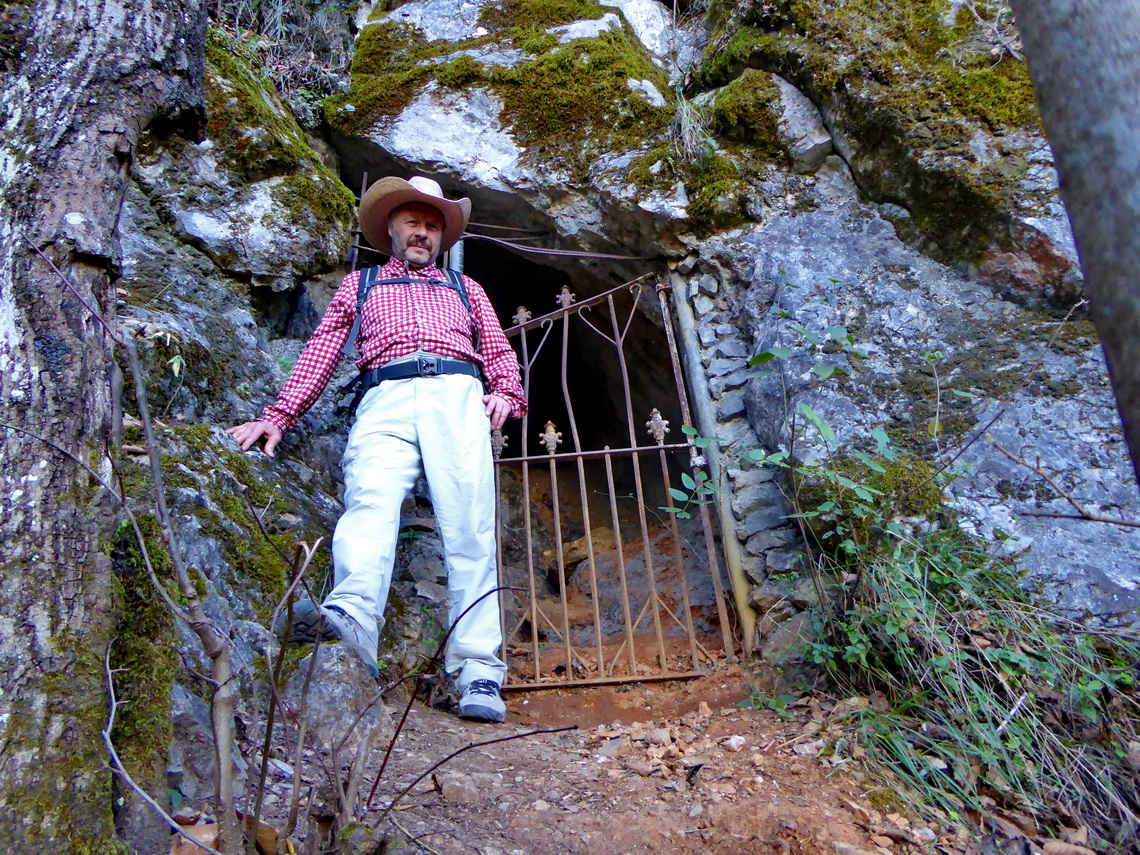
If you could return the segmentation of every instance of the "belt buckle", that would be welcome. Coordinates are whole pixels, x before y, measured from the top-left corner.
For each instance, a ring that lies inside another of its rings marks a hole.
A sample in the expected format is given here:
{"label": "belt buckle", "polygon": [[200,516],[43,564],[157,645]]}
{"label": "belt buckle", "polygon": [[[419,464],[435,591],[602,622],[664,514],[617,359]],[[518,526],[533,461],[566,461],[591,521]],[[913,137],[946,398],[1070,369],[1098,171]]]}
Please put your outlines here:
{"label": "belt buckle", "polygon": [[420,376],[435,376],[442,373],[442,360],[438,357],[419,357],[419,362]]}

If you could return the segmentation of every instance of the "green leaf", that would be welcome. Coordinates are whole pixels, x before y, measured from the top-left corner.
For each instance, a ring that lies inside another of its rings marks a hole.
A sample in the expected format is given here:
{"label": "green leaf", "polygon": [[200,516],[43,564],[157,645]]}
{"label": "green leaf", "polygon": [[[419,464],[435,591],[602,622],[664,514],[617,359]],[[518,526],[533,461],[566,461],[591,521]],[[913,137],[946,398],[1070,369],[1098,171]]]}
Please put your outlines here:
{"label": "green leaf", "polygon": [[880,464],[863,452],[855,452],[854,456],[869,468],[878,473],[882,474],[886,474],[886,469]]}
{"label": "green leaf", "polygon": [[685,520],[691,519],[691,513],[683,511],[677,513],[678,519]]}
{"label": "green leaf", "polygon": [[775,354],[770,351],[764,351],[766,352],[759,353],[749,359],[747,364],[750,366],[757,366],[765,364],[776,358]]}
{"label": "green leaf", "polygon": [[872,437],[877,443],[879,453],[884,454],[891,446],[891,441],[888,435],[883,428],[877,427],[872,432]]}
{"label": "green leaf", "polygon": [[977,396],[971,393],[955,389],[951,389],[950,393],[960,398],[967,400],[974,400]]}
{"label": "green leaf", "polygon": [[676,488],[669,488],[670,495],[675,499],[681,502],[685,502],[689,500],[689,495],[683,491]]}
{"label": "green leaf", "polygon": [[694,490],[698,487],[696,482],[688,472],[682,472],[680,477],[684,486],[690,490]]}
{"label": "green leaf", "polygon": [[695,428],[689,425],[682,425],[681,428],[682,433],[689,436],[695,436],[699,435],[699,431]]}
{"label": "green leaf", "polygon": [[811,367],[811,371],[825,381],[835,373],[837,366],[830,363],[817,363]]}
{"label": "green leaf", "polygon": [[804,416],[815,426],[823,438],[827,442],[831,442],[835,441],[836,437],[833,430],[823,420],[810,405],[805,402],[801,402],[799,407]]}
{"label": "green leaf", "polygon": [[748,376],[749,379],[763,379],[776,373],[771,369],[758,370],[760,371],[751,372]]}
{"label": "green leaf", "polygon": [[681,508],[669,506],[659,506],[659,510],[665,511],[665,512],[678,514],[681,512]]}
{"label": "green leaf", "polygon": [[825,331],[833,340],[839,343],[847,342],[851,342],[851,337],[845,327],[837,325],[828,327]]}
{"label": "green leaf", "polygon": [[817,334],[803,326],[798,325],[794,325],[793,330],[800,334],[811,343],[815,345],[823,345],[823,339]]}
{"label": "green leaf", "polygon": [[708,448],[711,444],[712,440],[708,438],[702,437],[694,437],[694,445],[699,448]]}
{"label": "green leaf", "polygon": [[932,438],[936,438],[940,432],[940,419],[936,417],[929,422],[927,432]]}

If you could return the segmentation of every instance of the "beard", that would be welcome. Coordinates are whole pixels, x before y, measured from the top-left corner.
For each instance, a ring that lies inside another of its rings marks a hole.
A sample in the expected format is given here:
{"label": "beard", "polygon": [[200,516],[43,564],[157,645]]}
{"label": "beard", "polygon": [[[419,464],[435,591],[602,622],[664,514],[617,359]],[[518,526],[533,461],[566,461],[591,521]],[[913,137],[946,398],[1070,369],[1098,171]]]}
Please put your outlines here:
{"label": "beard", "polygon": [[432,265],[438,257],[438,244],[434,249],[424,243],[414,240],[406,242],[397,235],[392,235],[392,244],[393,256],[406,263],[411,267],[424,267]]}

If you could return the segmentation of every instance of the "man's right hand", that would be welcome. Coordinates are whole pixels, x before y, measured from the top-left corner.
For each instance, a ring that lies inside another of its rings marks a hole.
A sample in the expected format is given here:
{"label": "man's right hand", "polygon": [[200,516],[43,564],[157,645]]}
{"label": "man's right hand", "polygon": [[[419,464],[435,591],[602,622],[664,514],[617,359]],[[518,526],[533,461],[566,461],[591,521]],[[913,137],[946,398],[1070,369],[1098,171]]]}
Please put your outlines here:
{"label": "man's right hand", "polygon": [[274,450],[282,439],[283,435],[281,430],[271,422],[258,420],[249,422],[230,428],[226,432],[236,440],[243,451],[248,450],[264,436],[265,440],[264,450],[265,454],[271,457],[275,457]]}

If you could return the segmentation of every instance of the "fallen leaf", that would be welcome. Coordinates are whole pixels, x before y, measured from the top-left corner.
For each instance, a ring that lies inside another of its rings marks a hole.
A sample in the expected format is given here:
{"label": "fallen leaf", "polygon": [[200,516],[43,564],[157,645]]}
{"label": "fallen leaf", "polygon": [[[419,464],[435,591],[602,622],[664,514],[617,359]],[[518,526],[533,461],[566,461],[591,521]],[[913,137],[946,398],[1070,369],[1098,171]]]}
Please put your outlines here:
{"label": "fallen leaf", "polygon": [[218,840],[218,825],[214,823],[202,823],[197,825],[181,826],[183,834],[176,834],[171,839],[170,855],[200,855],[202,848],[185,839],[184,835],[188,836],[211,848],[216,847]]}
{"label": "fallen leaf", "polygon": [[1047,855],[1096,855],[1095,851],[1085,847],[1064,842],[1059,840],[1052,839],[1042,841],[1041,844],[1042,851]]}

